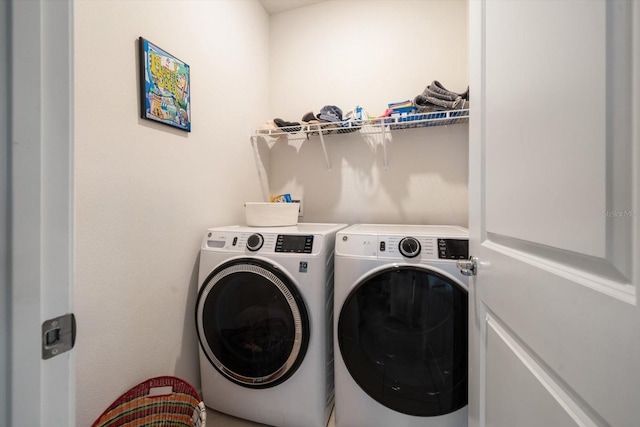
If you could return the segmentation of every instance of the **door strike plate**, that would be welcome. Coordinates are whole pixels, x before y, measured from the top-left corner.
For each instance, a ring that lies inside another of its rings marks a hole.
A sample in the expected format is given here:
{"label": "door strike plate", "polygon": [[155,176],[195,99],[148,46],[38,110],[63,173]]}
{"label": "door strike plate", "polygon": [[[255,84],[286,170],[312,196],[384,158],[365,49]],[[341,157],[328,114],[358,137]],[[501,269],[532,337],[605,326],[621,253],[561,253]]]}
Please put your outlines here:
{"label": "door strike plate", "polygon": [[73,348],[75,343],[76,329],[75,315],[71,313],[56,318],[45,321],[42,325],[42,359],[48,359],[68,351]]}

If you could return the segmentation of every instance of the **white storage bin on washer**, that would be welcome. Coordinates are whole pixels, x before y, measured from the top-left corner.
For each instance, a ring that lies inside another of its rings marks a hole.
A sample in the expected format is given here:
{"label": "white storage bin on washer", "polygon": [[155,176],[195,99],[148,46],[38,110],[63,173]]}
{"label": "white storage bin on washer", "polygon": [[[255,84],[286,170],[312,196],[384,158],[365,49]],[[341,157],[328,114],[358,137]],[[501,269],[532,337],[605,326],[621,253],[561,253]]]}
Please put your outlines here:
{"label": "white storage bin on washer", "polygon": [[274,203],[264,202],[245,202],[245,212],[246,222],[248,226],[264,227],[271,226],[292,226],[298,224],[299,203],[286,203],[278,202]]}

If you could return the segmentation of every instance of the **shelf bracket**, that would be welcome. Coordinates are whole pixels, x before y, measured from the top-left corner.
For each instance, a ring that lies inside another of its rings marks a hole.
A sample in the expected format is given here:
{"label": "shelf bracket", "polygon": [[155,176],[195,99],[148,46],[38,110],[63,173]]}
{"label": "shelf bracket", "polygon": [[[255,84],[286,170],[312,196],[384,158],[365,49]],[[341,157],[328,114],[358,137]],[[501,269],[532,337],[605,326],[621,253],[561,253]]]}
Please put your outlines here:
{"label": "shelf bracket", "polygon": [[254,159],[259,179],[261,184],[261,188],[264,200],[268,200],[270,195],[269,190],[269,181],[268,174],[265,168],[262,160],[260,155],[258,136],[253,136],[250,138],[254,154]]}
{"label": "shelf bracket", "polygon": [[384,170],[387,171],[389,170],[388,163],[387,145],[386,140],[387,134],[386,130],[387,128],[386,126],[382,126],[382,134],[381,132],[382,138],[383,155],[384,161]]}
{"label": "shelf bracket", "polygon": [[331,171],[331,166],[325,144],[324,137],[322,129],[318,125],[319,136],[324,156],[327,169],[327,173]]}

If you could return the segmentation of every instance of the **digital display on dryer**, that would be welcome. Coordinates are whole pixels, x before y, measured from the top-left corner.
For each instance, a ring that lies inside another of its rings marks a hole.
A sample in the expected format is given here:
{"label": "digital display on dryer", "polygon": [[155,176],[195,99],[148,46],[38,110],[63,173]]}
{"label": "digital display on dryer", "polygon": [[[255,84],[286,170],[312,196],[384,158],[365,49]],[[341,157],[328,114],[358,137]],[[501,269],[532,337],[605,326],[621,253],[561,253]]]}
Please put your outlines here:
{"label": "digital display on dryer", "polygon": [[313,241],[313,235],[278,235],[277,239],[276,244],[275,252],[298,253],[312,253]]}
{"label": "digital display on dryer", "polygon": [[464,239],[438,239],[438,257],[441,259],[468,259],[468,240]]}

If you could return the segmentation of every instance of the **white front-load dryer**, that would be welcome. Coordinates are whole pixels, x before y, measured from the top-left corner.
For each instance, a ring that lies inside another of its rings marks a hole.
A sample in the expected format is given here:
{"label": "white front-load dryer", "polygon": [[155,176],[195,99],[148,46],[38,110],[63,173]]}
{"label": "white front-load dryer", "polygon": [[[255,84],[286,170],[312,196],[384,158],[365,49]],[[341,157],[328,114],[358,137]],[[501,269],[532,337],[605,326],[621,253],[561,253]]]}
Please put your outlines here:
{"label": "white front-load dryer", "polygon": [[325,427],[332,410],[334,398],[333,357],[333,263],[336,232],[347,225],[301,223],[296,226],[264,228],[237,226],[218,227],[207,230],[201,246],[199,270],[199,291],[196,303],[195,316],[198,337],[203,401],[207,407],[238,417],[273,426]]}
{"label": "white front-load dryer", "polygon": [[335,418],[337,427],[464,427],[468,425],[468,280],[457,268],[457,259],[468,259],[468,231],[462,227],[440,226],[356,224],[340,231],[336,237],[334,318],[335,374]]}

